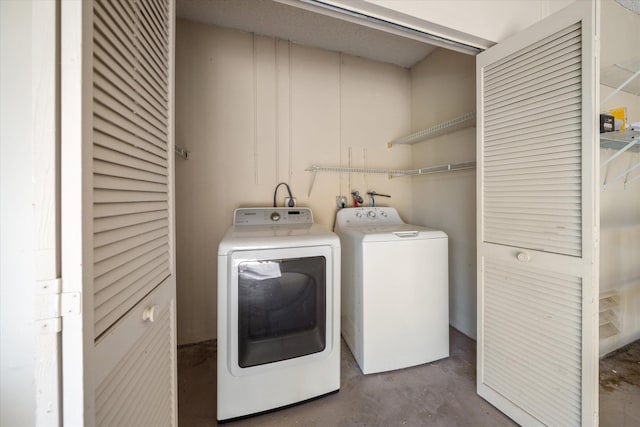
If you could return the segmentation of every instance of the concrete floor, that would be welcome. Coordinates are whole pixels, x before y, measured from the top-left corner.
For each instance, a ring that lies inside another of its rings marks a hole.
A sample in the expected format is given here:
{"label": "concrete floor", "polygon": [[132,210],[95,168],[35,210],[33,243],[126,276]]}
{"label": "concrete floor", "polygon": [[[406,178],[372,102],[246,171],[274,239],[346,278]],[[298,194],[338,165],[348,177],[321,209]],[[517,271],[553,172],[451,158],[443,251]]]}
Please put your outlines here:
{"label": "concrete floor", "polygon": [[[450,338],[451,357],[429,364],[382,374],[362,375],[347,346],[342,342],[341,373],[341,388],[338,393],[303,404],[266,414],[226,424],[232,426],[392,426],[514,426],[513,422],[476,394],[476,343],[452,328]],[[181,347],[178,351],[178,391],[179,425],[183,427],[218,426],[216,419],[216,346],[212,341]],[[623,427],[640,425],[640,341],[601,361],[600,412],[600,425]]]}

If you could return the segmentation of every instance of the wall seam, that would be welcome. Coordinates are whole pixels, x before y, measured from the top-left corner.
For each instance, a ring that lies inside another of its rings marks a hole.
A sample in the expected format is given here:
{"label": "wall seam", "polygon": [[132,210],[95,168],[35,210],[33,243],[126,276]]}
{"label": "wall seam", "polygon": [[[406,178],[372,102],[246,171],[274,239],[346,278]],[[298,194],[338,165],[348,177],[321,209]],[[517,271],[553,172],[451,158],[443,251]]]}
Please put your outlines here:
{"label": "wall seam", "polygon": [[293,146],[292,137],[293,129],[292,120],[293,112],[292,101],[293,97],[292,93],[293,83],[293,78],[292,53],[293,51],[290,39],[288,42],[288,49],[289,53],[288,57],[289,73],[289,111],[289,135],[288,148],[289,152],[288,177],[287,181],[291,182],[293,171]]}
{"label": "wall seam", "polygon": [[279,181],[279,173],[280,169],[279,162],[279,145],[280,141],[279,124],[279,108],[280,104],[279,97],[279,39],[275,37],[274,56],[275,54],[274,67],[274,77],[275,81],[274,88],[275,94],[274,98],[275,106],[275,116],[274,114],[275,123],[275,181],[274,185],[277,185]]}
{"label": "wall seam", "polygon": [[257,59],[256,38],[255,33],[252,33],[252,45],[253,55],[252,59],[253,63],[253,135],[253,146],[254,168],[254,183],[259,184],[258,141],[258,96]]}

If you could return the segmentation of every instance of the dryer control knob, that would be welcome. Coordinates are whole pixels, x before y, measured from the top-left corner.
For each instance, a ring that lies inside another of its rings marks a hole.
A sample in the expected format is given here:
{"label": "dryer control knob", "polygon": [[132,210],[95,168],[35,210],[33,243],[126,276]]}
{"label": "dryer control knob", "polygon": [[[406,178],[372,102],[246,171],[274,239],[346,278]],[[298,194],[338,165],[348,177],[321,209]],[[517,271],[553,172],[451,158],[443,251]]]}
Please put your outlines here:
{"label": "dryer control knob", "polygon": [[375,219],[376,217],[376,212],[374,211],[370,211],[367,213],[367,217],[371,219]]}
{"label": "dryer control knob", "polygon": [[270,216],[270,219],[273,221],[279,221],[281,217],[279,213],[277,212],[272,212]]}

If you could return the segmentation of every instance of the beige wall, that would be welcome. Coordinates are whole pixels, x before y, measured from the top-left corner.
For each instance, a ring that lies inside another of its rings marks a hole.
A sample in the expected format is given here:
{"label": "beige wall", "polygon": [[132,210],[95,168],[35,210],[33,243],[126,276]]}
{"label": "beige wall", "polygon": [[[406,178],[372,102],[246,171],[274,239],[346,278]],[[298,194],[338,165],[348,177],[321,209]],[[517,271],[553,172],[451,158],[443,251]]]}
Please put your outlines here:
{"label": "beige wall", "polygon": [[[449,261],[450,321],[452,326],[471,337],[476,337],[476,188],[475,169],[427,175],[412,178],[412,195],[413,201],[412,222],[444,230],[449,235]],[[439,49],[411,69],[412,85],[412,131],[416,131],[475,110],[475,57]],[[470,128],[413,145],[413,167],[419,167],[475,160],[475,128]]]}
{"label": "beige wall", "polygon": [[[392,179],[377,175],[318,173],[312,193],[308,195],[312,175],[304,170],[312,165],[329,165],[406,168],[411,164],[411,147],[387,148],[387,141],[410,132],[411,91],[410,76],[406,69],[263,37],[254,37],[250,34],[179,20],[177,28],[176,64],[176,144],[193,152],[190,160],[176,159],[176,203],[178,338],[180,344],[216,338],[217,245],[231,223],[233,209],[242,206],[270,206],[276,183],[288,181],[300,206],[312,207],[316,222],[332,230],[336,208],[336,195],[347,195],[352,188],[364,192],[372,190],[393,195],[389,201],[406,219],[411,213],[411,182],[406,179]],[[281,187],[277,204],[283,205],[285,192]]]}

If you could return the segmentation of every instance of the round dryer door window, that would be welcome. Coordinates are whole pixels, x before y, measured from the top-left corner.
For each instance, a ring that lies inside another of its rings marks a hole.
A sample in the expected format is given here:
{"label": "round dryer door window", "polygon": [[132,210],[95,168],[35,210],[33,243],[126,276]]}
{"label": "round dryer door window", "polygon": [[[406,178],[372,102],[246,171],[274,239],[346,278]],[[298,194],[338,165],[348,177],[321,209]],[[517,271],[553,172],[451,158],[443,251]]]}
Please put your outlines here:
{"label": "round dryer door window", "polygon": [[243,368],[265,364],[304,356],[324,351],[326,344],[326,260],[323,256],[275,260],[241,262],[238,267],[238,365]]}

